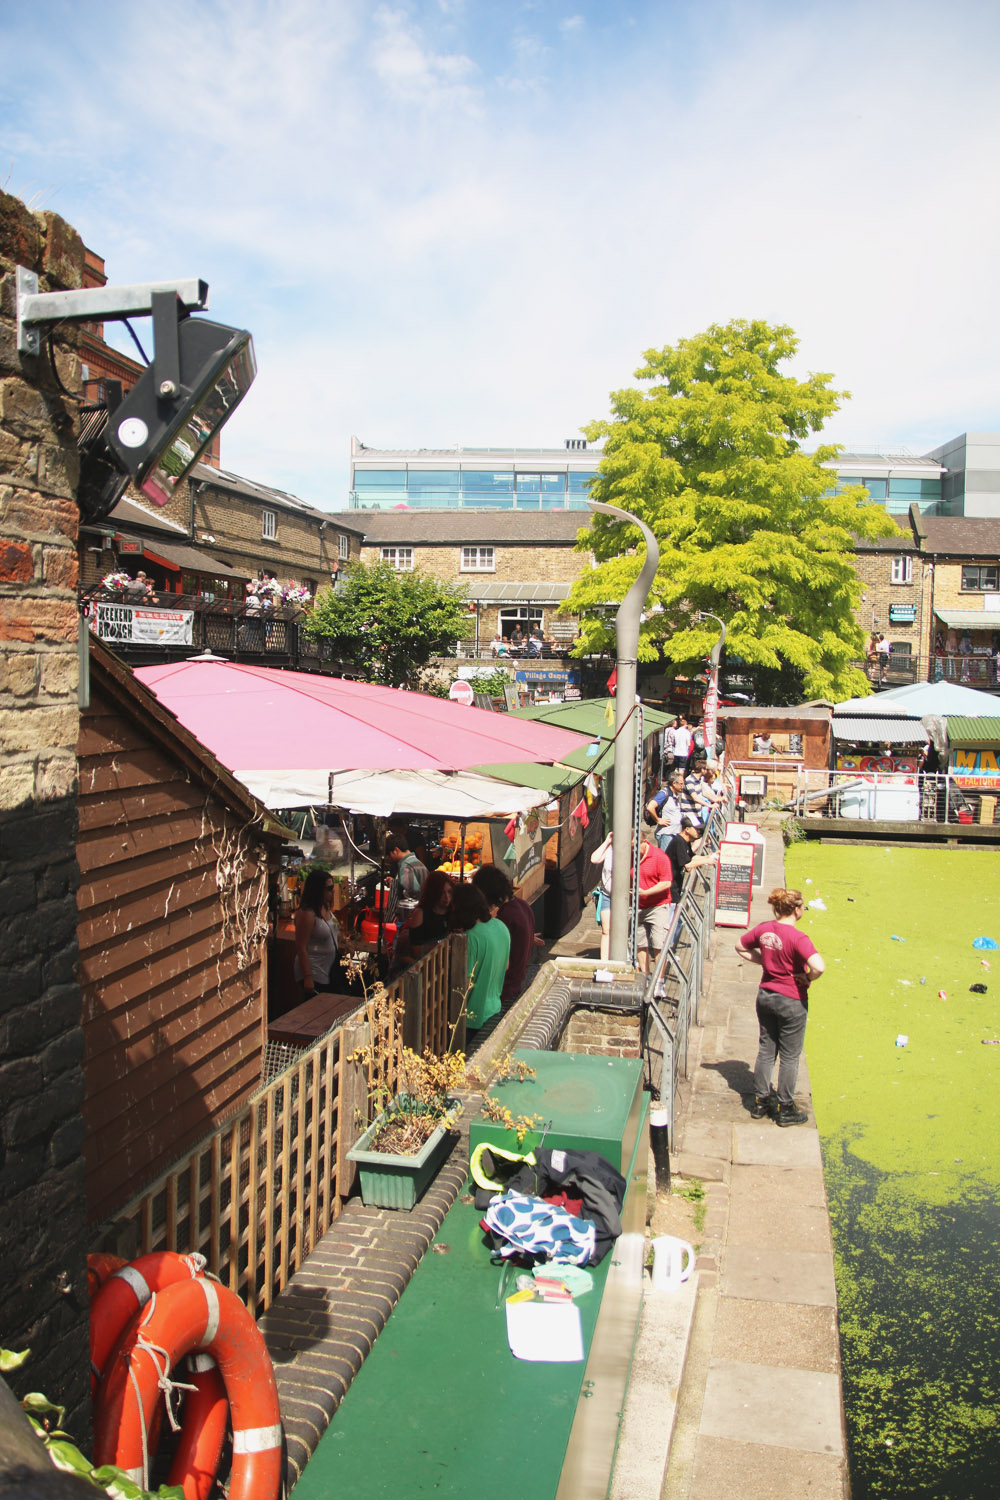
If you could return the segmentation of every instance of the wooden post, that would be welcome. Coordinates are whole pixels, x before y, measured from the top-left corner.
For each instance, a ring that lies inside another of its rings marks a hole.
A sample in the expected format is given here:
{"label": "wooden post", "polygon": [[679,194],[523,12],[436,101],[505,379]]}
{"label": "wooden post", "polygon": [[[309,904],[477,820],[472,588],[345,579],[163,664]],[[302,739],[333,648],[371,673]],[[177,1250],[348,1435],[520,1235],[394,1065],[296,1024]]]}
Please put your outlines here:
{"label": "wooden post", "polygon": [[337,1192],[344,1199],[350,1192],[355,1180],[356,1168],[347,1158],[347,1153],[360,1137],[368,1123],[367,1080],[363,1066],[347,1060],[353,1053],[367,1044],[369,1037],[368,1021],[358,1020],[344,1025],[342,1032],[337,1141]]}

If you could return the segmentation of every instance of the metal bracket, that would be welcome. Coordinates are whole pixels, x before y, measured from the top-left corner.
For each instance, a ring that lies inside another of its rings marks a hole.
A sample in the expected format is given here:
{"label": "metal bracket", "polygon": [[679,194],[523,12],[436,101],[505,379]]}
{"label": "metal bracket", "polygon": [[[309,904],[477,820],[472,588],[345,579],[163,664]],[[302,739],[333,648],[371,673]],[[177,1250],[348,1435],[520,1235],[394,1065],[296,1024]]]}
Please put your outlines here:
{"label": "metal bracket", "polygon": [[22,354],[39,355],[41,347],[41,326],[61,322],[112,321],[152,314],[154,294],[172,292],[187,312],[208,310],[209,304],[209,285],[198,278],[58,292],[40,293],[37,274],[19,265],[16,269],[17,348]]}

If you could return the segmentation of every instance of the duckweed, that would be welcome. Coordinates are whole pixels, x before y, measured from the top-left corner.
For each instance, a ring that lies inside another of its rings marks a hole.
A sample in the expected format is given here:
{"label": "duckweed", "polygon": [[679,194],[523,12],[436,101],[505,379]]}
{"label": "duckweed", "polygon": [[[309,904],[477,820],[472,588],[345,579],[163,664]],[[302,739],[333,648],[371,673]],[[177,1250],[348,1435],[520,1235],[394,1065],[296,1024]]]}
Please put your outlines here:
{"label": "duckweed", "polygon": [[[1000,1033],[1000,973],[995,995],[971,941],[982,932],[1000,937],[1000,853],[990,850],[849,848],[811,844],[794,846],[786,854],[786,882],[823,896],[826,912],[807,912],[803,924],[827,960],[827,974],[811,993],[807,1052],[834,1236],[845,1399],[854,1500],[975,1500],[996,1490],[1000,1476],[1000,1313],[996,1269],[1000,1219],[1000,1132],[996,1128],[1000,1049],[980,1045]],[[986,995],[969,994],[969,985],[986,978]],[[894,1044],[900,1032],[910,1038],[905,1049]]]}

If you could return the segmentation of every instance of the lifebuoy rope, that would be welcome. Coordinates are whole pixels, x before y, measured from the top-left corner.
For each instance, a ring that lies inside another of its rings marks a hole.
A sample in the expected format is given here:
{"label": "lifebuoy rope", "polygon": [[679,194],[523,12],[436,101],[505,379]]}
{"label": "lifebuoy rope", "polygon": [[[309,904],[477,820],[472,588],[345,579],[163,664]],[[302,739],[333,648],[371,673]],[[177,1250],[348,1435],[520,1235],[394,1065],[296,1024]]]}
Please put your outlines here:
{"label": "lifebuoy rope", "polygon": [[149,1294],[148,1305],[143,1315],[128,1366],[128,1374],[136,1400],[140,1424],[142,1445],[142,1468],[128,1471],[130,1478],[148,1488],[149,1457],[148,1436],[140,1387],[132,1365],[132,1358],[137,1351],[145,1352],[150,1358],[157,1375],[157,1385],[164,1395],[164,1404],[172,1431],[178,1431],[181,1425],[174,1411],[174,1392],[178,1390],[192,1391],[198,1389],[194,1384],[170,1379],[169,1353],[166,1349],[153,1343],[141,1332],[141,1328],[153,1314],[156,1301],[156,1292]]}

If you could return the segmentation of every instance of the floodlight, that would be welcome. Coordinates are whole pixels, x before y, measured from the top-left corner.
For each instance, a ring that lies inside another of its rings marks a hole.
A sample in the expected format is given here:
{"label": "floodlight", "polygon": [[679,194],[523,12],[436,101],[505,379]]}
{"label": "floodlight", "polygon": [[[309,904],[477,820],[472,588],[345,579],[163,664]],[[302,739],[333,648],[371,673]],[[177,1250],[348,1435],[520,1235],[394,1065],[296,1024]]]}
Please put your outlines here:
{"label": "floodlight", "polygon": [[93,520],[107,514],[132,480],[157,505],[167,505],[175,486],[190,470],[251,386],[257,370],[250,332],[189,315],[208,307],[208,285],[197,279],[39,294],[37,275],[18,266],[16,276],[18,347],[23,354],[36,355],[41,351],[40,327],[60,322],[124,319],[136,315],[153,315],[154,359],[124,400],[110,399],[101,407],[85,409],[79,442],[82,459],[78,498],[82,514]]}
{"label": "floodlight", "polygon": [[186,475],[247,392],[257,372],[250,332],[202,319],[184,317],[175,323],[177,363],[168,375],[163,372],[170,359],[162,360],[159,332],[154,323],[155,359],[114,413],[110,414],[103,440],[119,464],[148,498],[160,506],[167,504],[178,481]]}

